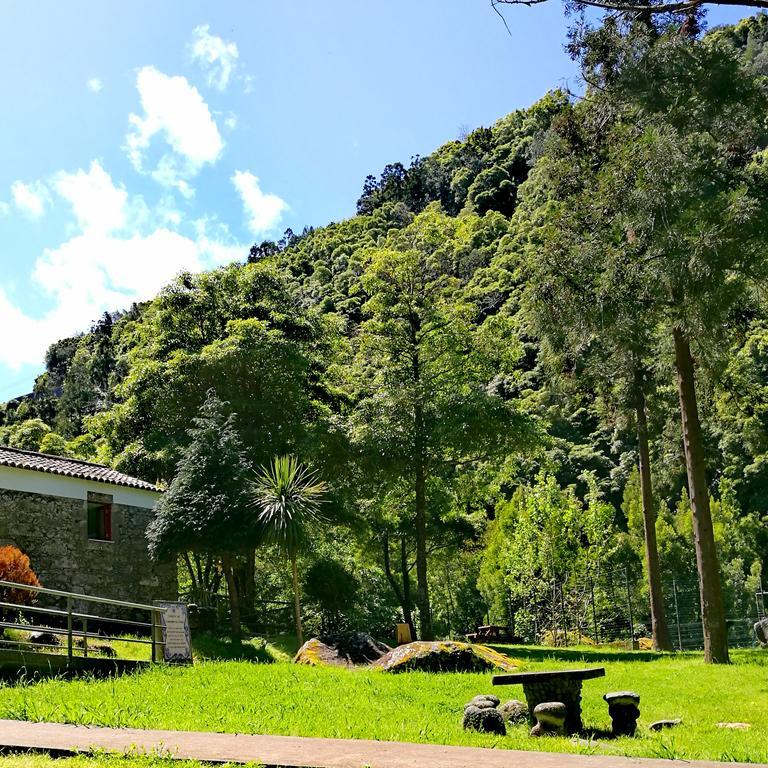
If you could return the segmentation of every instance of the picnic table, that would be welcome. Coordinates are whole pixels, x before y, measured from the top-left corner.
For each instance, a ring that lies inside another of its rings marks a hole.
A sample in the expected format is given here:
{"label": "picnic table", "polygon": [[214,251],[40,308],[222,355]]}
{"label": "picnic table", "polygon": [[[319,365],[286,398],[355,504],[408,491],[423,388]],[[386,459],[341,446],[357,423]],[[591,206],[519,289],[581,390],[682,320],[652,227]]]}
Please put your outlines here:
{"label": "picnic table", "polygon": [[513,636],[508,627],[501,625],[486,625],[477,627],[476,632],[465,635],[470,642],[481,641],[494,641],[498,642],[509,641]]}
{"label": "picnic table", "polygon": [[584,680],[606,676],[604,667],[593,668],[506,674],[492,676],[492,685],[509,685],[522,684],[529,711],[529,717],[533,719],[533,711],[538,704],[545,702],[561,702],[566,705],[567,712],[565,726],[568,733],[575,733],[581,731],[583,727],[581,717],[581,688]]}

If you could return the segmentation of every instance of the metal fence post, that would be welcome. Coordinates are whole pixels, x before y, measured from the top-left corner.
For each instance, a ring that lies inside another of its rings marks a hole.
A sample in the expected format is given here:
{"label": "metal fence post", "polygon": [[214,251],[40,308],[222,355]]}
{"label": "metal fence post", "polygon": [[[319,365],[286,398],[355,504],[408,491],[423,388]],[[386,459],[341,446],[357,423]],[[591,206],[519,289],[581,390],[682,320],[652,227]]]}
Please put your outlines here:
{"label": "metal fence post", "polygon": [[682,647],[681,632],[679,612],[678,603],[676,581],[677,580],[673,579],[673,589],[674,603],[676,623],[678,642],[678,650],[682,652]]}
{"label": "metal fence post", "polygon": [[73,662],[73,611],[72,598],[68,596],[66,600],[67,618],[67,641],[68,665],[71,666]]}
{"label": "metal fence post", "polygon": [[561,582],[560,587],[560,595],[561,611],[563,619],[564,633],[564,644],[567,648],[569,644],[568,635],[569,627],[565,607],[563,585]]}
{"label": "metal fence post", "polygon": [[628,570],[625,568],[625,582],[627,594],[628,615],[629,623],[629,638],[631,647],[634,647],[634,632],[633,617],[630,584]]}
{"label": "metal fence post", "polygon": [[597,621],[595,600],[594,583],[593,577],[590,574],[590,588],[591,592],[592,614],[594,630],[595,640],[595,644],[599,644],[599,638],[598,625]]}
{"label": "metal fence post", "polygon": [[151,615],[152,630],[151,634],[152,646],[152,662],[163,662],[165,658],[165,647],[163,642],[162,633],[161,613],[157,608],[153,608]]}

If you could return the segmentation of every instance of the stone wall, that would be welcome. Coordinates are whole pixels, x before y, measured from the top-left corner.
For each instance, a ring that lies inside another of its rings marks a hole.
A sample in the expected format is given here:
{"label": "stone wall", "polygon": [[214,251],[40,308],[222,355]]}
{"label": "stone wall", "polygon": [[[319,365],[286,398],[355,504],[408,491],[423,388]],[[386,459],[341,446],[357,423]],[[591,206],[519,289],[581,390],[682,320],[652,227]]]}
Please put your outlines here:
{"label": "stone wall", "polygon": [[150,603],[156,599],[175,600],[177,595],[176,563],[151,563],[148,554],[145,530],[153,514],[153,510],[114,503],[112,507],[112,541],[94,541],[88,539],[86,500],[76,499],[0,489],[0,544],[12,543],[26,553],[43,586],[133,602]]}

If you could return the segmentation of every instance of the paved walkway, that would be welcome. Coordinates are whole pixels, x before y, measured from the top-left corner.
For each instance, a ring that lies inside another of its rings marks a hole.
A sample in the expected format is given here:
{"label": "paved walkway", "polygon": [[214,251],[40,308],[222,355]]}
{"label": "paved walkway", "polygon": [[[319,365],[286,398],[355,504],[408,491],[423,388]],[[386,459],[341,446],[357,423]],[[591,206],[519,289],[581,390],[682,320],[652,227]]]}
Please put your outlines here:
{"label": "paved walkway", "polygon": [[94,748],[115,752],[161,752],[177,757],[213,762],[257,762],[282,768],[683,768],[735,767],[737,763],[694,762],[602,756],[589,756],[407,743],[277,736],[150,730],[95,728],[80,726],[0,720],[0,747],[70,753]]}

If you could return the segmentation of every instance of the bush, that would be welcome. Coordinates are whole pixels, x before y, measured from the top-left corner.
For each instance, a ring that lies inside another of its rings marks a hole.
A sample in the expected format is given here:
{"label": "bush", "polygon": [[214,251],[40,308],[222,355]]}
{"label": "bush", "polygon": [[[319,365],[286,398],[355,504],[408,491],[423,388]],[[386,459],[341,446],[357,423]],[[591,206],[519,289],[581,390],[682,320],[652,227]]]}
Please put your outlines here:
{"label": "bush", "polygon": [[[8,545],[0,547],[0,580],[31,586],[41,586],[38,578],[32,569],[29,557],[15,546]],[[9,588],[0,586],[0,601],[22,605],[29,605],[35,596],[34,592]]]}
{"label": "bush", "polygon": [[339,562],[329,558],[324,558],[315,562],[305,575],[304,589],[307,602],[319,609],[321,616],[321,632],[337,632],[345,628],[345,619],[350,610],[354,607],[359,584],[353,575]]}

